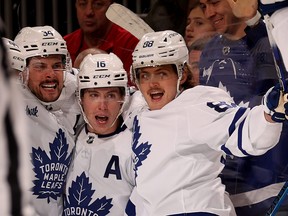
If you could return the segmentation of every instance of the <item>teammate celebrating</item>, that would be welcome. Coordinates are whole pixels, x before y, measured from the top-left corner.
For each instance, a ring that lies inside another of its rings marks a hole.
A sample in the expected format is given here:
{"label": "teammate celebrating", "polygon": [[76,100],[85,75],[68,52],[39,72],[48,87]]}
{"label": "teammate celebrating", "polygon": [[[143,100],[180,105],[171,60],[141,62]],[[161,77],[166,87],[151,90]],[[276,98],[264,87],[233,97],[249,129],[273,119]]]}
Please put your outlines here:
{"label": "teammate celebrating", "polygon": [[66,71],[66,64],[67,50],[66,43],[58,32],[50,26],[39,26],[37,27],[26,27],[21,30],[15,38],[15,42],[20,48],[23,53],[24,59],[26,64],[25,69],[21,74],[23,84],[21,90],[24,100],[24,106],[22,109],[26,115],[29,127],[29,133],[31,140],[30,155],[34,172],[34,176],[31,180],[31,185],[33,197],[33,203],[38,215],[54,216],[62,214],[62,195],[68,169],[70,165],[76,127],[77,123],[81,116],[81,112],[75,96],[76,86],[76,78],[70,73]]}
{"label": "teammate celebrating", "polygon": [[[133,54],[132,74],[139,89],[149,106],[149,110],[143,111],[134,117],[132,149],[134,153],[134,162],[136,177],[136,190],[138,195],[143,201],[146,215],[219,215],[224,216],[235,215],[234,210],[218,175],[224,167],[223,161],[226,154],[233,154],[237,156],[259,155],[264,153],[274,146],[279,138],[282,124],[273,121],[283,122],[288,111],[284,106],[282,94],[277,87],[272,88],[265,96],[263,105],[257,106],[252,109],[237,106],[224,90],[212,87],[200,86],[189,88],[187,76],[189,72],[185,66],[188,58],[188,51],[182,36],[172,30],[145,34],[136,47]],[[276,112],[279,101],[279,106],[284,112]],[[136,207],[130,203],[129,208]]]}
{"label": "teammate celebrating", "polygon": [[131,147],[132,133],[125,125],[121,116],[122,111],[128,99],[127,76],[120,59],[114,53],[108,54],[97,54],[93,55],[89,54],[85,57],[80,65],[80,71],[78,76],[79,99],[86,124],[77,138],[73,163],[69,172],[67,181],[63,215],[67,216],[77,212],[77,215],[82,215],[82,212],[89,212],[89,215],[119,215],[124,214],[124,210],[134,185],[134,175],[132,167],[132,154]]}

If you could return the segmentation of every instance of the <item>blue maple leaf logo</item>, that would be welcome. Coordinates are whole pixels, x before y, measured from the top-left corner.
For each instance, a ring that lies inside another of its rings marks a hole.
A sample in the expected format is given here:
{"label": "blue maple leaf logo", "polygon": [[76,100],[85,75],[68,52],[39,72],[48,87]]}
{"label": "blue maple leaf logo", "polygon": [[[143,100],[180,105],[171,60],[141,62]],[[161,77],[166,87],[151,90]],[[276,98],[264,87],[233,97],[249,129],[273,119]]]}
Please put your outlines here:
{"label": "blue maple leaf logo", "polygon": [[139,145],[138,146],[139,140],[140,136],[141,137],[139,121],[136,116],[134,119],[133,126],[133,138],[132,149],[135,154],[134,162],[135,166],[134,170],[136,174],[135,174],[137,178],[137,173],[138,167],[142,165],[142,163],[147,157],[151,151],[150,149],[152,145],[153,144],[149,144],[148,141]]}
{"label": "blue maple leaf logo", "polygon": [[59,129],[54,139],[53,143],[49,143],[50,151],[50,159],[44,150],[39,147],[37,149],[33,147],[31,156],[32,162],[34,167],[33,170],[35,174],[36,180],[33,181],[34,185],[32,189],[33,195],[37,195],[37,198],[42,199],[47,199],[48,204],[51,198],[55,200],[62,195],[63,188],[66,180],[66,176],[71,162],[72,154],[71,152],[68,156],[68,151],[69,145],[66,138],[65,133],[60,129]]}
{"label": "blue maple leaf logo", "polygon": [[64,196],[64,208],[63,215],[72,215],[71,212],[77,212],[77,215],[81,215],[85,213],[85,215],[94,215],[103,216],[107,215],[110,211],[110,210],[113,205],[111,204],[112,200],[112,198],[107,200],[106,196],[105,196],[101,198],[97,198],[94,202],[91,203],[92,198],[95,191],[96,190],[92,190],[92,183],[89,183],[89,179],[86,175],[84,171],[81,175],[76,177],[76,181],[72,181],[72,184],[70,188],[69,186],[68,192],[69,190],[69,194],[68,196]]}

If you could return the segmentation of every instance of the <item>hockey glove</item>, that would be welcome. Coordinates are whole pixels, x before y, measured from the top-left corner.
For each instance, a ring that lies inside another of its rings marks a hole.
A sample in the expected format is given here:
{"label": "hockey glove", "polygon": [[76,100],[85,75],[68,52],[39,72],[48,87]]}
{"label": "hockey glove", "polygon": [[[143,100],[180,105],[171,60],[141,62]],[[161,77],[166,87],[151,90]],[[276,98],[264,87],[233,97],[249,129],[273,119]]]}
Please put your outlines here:
{"label": "hockey glove", "polygon": [[265,112],[270,115],[271,115],[273,121],[278,122],[284,122],[287,118],[288,120],[288,97],[287,99],[288,94],[286,93],[285,95],[280,89],[280,85],[278,84],[268,90],[266,94],[264,95],[263,102],[265,106]]}

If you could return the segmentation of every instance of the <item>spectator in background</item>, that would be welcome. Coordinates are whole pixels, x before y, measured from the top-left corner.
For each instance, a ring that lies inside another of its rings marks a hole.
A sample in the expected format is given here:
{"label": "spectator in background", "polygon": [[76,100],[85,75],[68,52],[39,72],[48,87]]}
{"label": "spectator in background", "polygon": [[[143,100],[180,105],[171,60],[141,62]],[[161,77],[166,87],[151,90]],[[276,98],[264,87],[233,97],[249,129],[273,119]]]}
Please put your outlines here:
{"label": "spectator in background", "polygon": [[189,65],[191,66],[191,70],[193,74],[194,81],[199,85],[199,64],[201,53],[205,46],[208,42],[216,33],[215,29],[210,20],[206,18],[200,6],[199,0],[191,0],[189,5],[190,9],[189,16],[188,14],[184,38],[189,51]]}
{"label": "spectator in background", "polygon": [[[132,52],[139,40],[130,33],[117,25],[108,20],[105,14],[108,8],[113,2],[113,0],[76,0],[75,6],[76,6],[77,17],[80,28],[64,37],[67,43],[67,47],[70,54],[73,63],[80,52],[88,48],[94,47],[105,51],[108,53],[112,52],[120,58],[124,65],[125,70],[129,73],[132,60]],[[129,80],[128,84],[133,85]]]}
{"label": "spectator in background", "polygon": [[153,4],[151,9],[148,13],[144,20],[154,31],[173,30],[181,34],[182,35],[184,35],[185,31],[188,3],[189,5],[189,0],[158,0]]}
{"label": "spectator in background", "polygon": [[[242,14],[237,17],[233,12],[235,6],[232,2],[233,9],[229,3],[232,0],[218,0],[214,5],[214,1],[204,0],[199,0],[205,15],[213,24],[218,34],[208,43],[202,53],[200,64],[200,84],[224,88],[228,90],[237,104],[246,104],[251,107],[260,103],[263,95],[267,90],[277,82],[277,77],[271,50],[267,35],[265,24],[259,18],[253,23],[248,26],[245,20],[257,15],[257,6],[253,5],[253,1],[248,2],[244,1],[247,5],[242,7]],[[240,0],[236,2],[239,4]]]}
{"label": "spectator in background", "polygon": [[213,36],[215,34],[208,34],[204,36],[195,40],[188,46],[189,54],[189,64],[191,67],[191,72],[193,73],[193,77],[196,84],[199,84],[199,63],[201,56],[202,52],[206,45]]}
{"label": "spectator in background", "polygon": [[191,6],[189,14],[187,18],[187,19],[184,38],[186,43],[189,49],[189,47],[194,41],[203,37],[210,34],[215,34],[215,29],[210,20],[207,19],[204,14],[200,6],[199,1],[200,0],[193,0],[194,5],[191,2]]}
{"label": "spectator in background", "polygon": [[[266,27],[264,23],[261,19],[261,15],[257,13],[257,0],[240,0],[235,1],[231,0],[220,0],[214,1],[204,0],[200,0],[201,6],[205,15],[213,24],[219,34],[211,39],[204,49],[202,53],[199,65],[200,69],[200,84],[218,87],[227,91],[233,98],[237,104],[253,107],[261,103],[262,97],[266,90],[278,82],[277,75],[270,46],[267,35]],[[288,161],[286,152],[288,151],[287,142],[288,137],[287,128],[287,123],[285,121],[279,143],[272,149],[262,156],[241,158],[235,157],[227,157],[226,164],[221,176],[224,183],[236,210],[238,216],[247,216],[264,215],[282,186],[283,182],[287,179],[287,170],[286,168]]]}

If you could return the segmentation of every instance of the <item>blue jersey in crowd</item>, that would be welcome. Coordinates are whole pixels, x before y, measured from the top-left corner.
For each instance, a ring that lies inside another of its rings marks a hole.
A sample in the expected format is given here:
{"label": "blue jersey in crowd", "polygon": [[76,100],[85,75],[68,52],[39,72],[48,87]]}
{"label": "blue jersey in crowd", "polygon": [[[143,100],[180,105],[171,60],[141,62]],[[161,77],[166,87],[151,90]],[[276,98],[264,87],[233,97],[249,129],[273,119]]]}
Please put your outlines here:
{"label": "blue jersey in crowd", "polygon": [[[272,55],[270,46],[267,35],[265,24],[261,21],[255,28],[245,28],[246,36],[239,40],[230,40],[228,36],[218,35],[212,38],[203,50],[199,64],[200,70],[200,84],[222,88],[228,92],[237,104],[244,105],[251,107],[261,103],[261,99],[265,92],[277,82],[277,76]],[[283,131],[278,145],[262,156],[241,158],[236,157],[232,158],[227,158],[225,167],[222,173],[222,181],[226,186],[226,190],[231,194],[231,198],[236,209],[237,215],[241,216],[264,215],[283,185],[283,182],[287,180],[288,171],[286,166],[288,162],[287,152],[288,148],[287,144],[288,136],[287,130],[288,126],[286,122],[283,127]]]}

